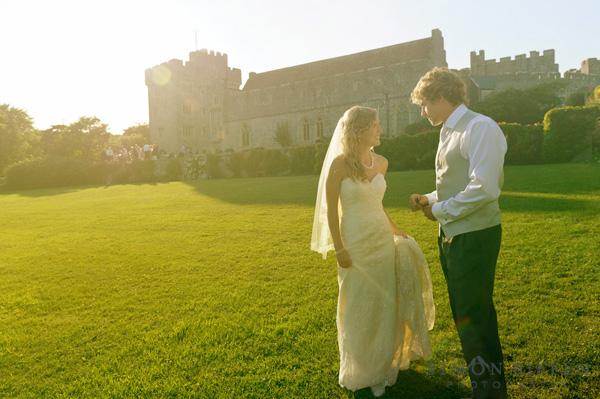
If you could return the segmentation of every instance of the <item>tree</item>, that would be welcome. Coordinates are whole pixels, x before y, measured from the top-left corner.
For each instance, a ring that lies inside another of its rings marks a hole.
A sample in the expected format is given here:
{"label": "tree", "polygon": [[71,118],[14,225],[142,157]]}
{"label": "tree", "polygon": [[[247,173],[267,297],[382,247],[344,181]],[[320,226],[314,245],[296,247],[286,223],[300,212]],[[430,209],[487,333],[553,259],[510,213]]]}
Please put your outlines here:
{"label": "tree", "polygon": [[585,105],[587,96],[589,94],[585,91],[576,91],[578,92],[571,93],[567,98],[565,102],[566,107],[567,106],[581,106]]}
{"label": "tree", "polygon": [[10,164],[23,159],[29,151],[31,144],[35,139],[35,130],[33,126],[32,120],[26,112],[20,109],[11,107],[7,104],[0,104],[0,173]]}
{"label": "tree", "polygon": [[118,146],[128,147],[132,146],[136,144],[141,146],[145,144],[152,143],[150,136],[150,130],[148,124],[136,124],[138,125],[131,126],[127,128],[123,131],[122,135],[118,135],[112,136]]}
{"label": "tree", "polygon": [[277,125],[274,138],[274,141],[280,145],[285,148],[291,146],[292,142],[292,138],[289,130],[289,126],[287,122],[283,122],[278,124]]}
{"label": "tree", "polygon": [[128,127],[124,130],[122,134],[123,136],[136,135],[140,135],[146,138],[149,142],[150,138],[150,134],[149,125],[147,124],[139,124]]}
{"label": "tree", "polygon": [[44,151],[47,156],[56,157],[81,159],[96,160],[100,158],[103,151],[107,145],[111,136],[107,129],[107,125],[102,123],[97,117],[81,117],[79,120],[69,125],[54,125],[42,132],[41,145]]}
{"label": "tree", "polygon": [[529,89],[509,89],[492,94],[481,101],[472,106],[473,110],[487,115],[499,122],[530,124],[542,122],[546,112],[562,104],[559,94],[560,90],[565,86],[565,82],[552,82],[550,83],[545,83]]}
{"label": "tree", "polygon": [[432,130],[432,127],[429,121],[425,118],[422,118],[418,120],[418,121],[408,125],[404,128],[404,133],[411,135],[414,135],[419,133],[428,132]]}
{"label": "tree", "polygon": [[600,105],[600,85],[594,89],[592,93],[588,98],[586,103],[589,105]]}

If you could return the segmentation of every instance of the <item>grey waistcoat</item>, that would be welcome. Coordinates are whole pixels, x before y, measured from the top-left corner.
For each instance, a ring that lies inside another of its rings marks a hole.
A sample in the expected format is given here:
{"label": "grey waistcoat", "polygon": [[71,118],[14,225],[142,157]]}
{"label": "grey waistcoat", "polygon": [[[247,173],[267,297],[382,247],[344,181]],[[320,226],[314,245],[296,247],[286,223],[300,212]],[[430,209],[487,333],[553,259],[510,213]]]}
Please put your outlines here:
{"label": "grey waistcoat", "polygon": [[[438,201],[444,201],[463,191],[470,182],[469,173],[469,160],[464,158],[460,151],[460,141],[465,132],[467,126],[478,114],[472,111],[468,110],[457,123],[453,130],[448,133],[444,140],[440,139],[436,159],[436,186]],[[447,238],[468,232],[480,230],[500,224],[501,220],[501,214],[498,201],[495,200],[484,205],[472,213],[457,220],[441,225],[442,230]],[[500,184],[502,187],[502,178]]]}

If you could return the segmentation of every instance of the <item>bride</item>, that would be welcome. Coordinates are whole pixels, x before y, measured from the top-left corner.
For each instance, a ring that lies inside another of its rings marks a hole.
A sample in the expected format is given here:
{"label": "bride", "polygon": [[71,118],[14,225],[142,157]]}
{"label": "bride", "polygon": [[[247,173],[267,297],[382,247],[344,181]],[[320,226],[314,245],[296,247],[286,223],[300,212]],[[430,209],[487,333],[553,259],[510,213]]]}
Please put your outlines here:
{"label": "bride", "polygon": [[433,327],[435,315],[429,270],[423,254],[416,242],[394,224],[383,208],[382,201],[387,186],[385,178],[388,165],[387,159],[373,151],[373,147],[379,145],[381,130],[376,109],[355,105],[346,111],[340,119],[331,140],[323,165],[319,181],[311,243],[311,249],[320,253],[325,260],[328,251],[335,250],[338,266],[338,284],[339,290],[336,319],[340,360],[339,385],[353,391],[369,387],[375,396],[383,395],[386,386],[394,386],[399,370],[408,369],[411,360],[431,357],[431,351],[428,333]]}

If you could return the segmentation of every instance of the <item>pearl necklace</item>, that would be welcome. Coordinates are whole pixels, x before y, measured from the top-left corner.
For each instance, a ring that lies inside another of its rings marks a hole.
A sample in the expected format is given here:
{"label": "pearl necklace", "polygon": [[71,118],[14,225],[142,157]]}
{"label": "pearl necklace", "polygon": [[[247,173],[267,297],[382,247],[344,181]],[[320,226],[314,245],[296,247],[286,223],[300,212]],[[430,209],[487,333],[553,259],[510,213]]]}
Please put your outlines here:
{"label": "pearl necklace", "polygon": [[361,162],[362,166],[366,168],[367,169],[372,169],[374,165],[374,160],[372,152],[370,152],[371,160],[371,165],[369,166],[364,165],[361,160]]}

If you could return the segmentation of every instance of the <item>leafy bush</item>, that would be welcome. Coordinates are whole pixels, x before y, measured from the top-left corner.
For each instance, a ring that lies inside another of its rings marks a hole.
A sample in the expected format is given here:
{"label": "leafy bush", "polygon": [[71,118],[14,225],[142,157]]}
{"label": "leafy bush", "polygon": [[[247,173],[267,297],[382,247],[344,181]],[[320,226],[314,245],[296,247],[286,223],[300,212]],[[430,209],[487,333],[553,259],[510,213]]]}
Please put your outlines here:
{"label": "leafy bush", "polygon": [[154,170],[155,161],[149,160],[135,160],[129,164],[125,164],[131,171],[129,175],[130,182],[151,182],[156,181]]}
{"label": "leafy bush", "polygon": [[313,174],[315,167],[314,168],[316,157],[316,146],[306,146],[304,147],[295,147],[290,150],[290,165],[291,173],[294,175]]}
{"label": "leafy bush", "polygon": [[506,137],[508,147],[505,159],[505,164],[540,164],[543,160],[542,152],[544,136],[542,124],[528,125],[523,125],[515,123],[500,123],[500,126]]}
{"label": "leafy bush", "polygon": [[181,159],[174,157],[170,157],[166,166],[164,179],[167,181],[181,180],[183,172],[183,168]]}
{"label": "leafy bush", "polygon": [[237,152],[230,154],[228,162],[229,167],[234,177],[241,177],[246,175],[245,166],[246,157],[245,152]]}
{"label": "leafy bush", "polygon": [[219,154],[208,154],[207,156],[206,167],[207,173],[210,178],[218,178],[225,177],[225,174],[223,173],[221,157]]}
{"label": "leafy bush", "polygon": [[313,174],[320,174],[325,157],[328,149],[329,143],[330,138],[327,142],[323,141],[316,144],[315,147],[315,158],[313,168]]}
{"label": "leafy bush", "polygon": [[389,163],[388,170],[392,171],[430,169],[434,168],[435,157],[439,140],[439,133],[437,130],[410,135],[405,134],[395,137],[387,139],[383,139],[381,144],[376,150],[388,159]]}
{"label": "leafy bush", "polygon": [[556,163],[569,162],[578,159],[586,159],[591,160],[592,156],[594,131],[596,130],[599,116],[600,118],[600,107],[592,106],[586,106],[582,107],[565,107],[552,109],[545,115],[544,122],[544,133],[543,158],[546,163]]}
{"label": "leafy bush", "polygon": [[21,161],[13,164],[7,167],[5,173],[6,180],[5,184],[7,188],[21,189],[53,187],[68,186],[103,183],[103,179],[105,171],[100,167],[96,167],[92,161],[58,158],[44,159],[46,158],[36,158]]}
{"label": "leafy bush", "polygon": [[413,134],[428,132],[432,130],[432,127],[430,123],[427,119],[423,118],[416,122],[408,125],[404,128],[404,133],[411,135],[415,135]]}
{"label": "leafy bush", "polygon": [[251,177],[261,176],[265,176],[266,172],[265,163],[265,150],[262,148],[256,148],[247,151],[244,155],[244,163],[243,163],[247,176],[253,176]]}
{"label": "leafy bush", "polygon": [[274,149],[265,150],[263,156],[264,168],[266,175],[274,176],[278,176],[283,175],[289,173],[290,161],[288,157],[282,151]]}
{"label": "leafy bush", "polygon": [[11,189],[26,189],[70,186],[127,183],[156,181],[153,161],[137,161],[130,163],[109,162],[64,158],[35,158],[21,161],[13,164],[6,168],[5,187]]}

